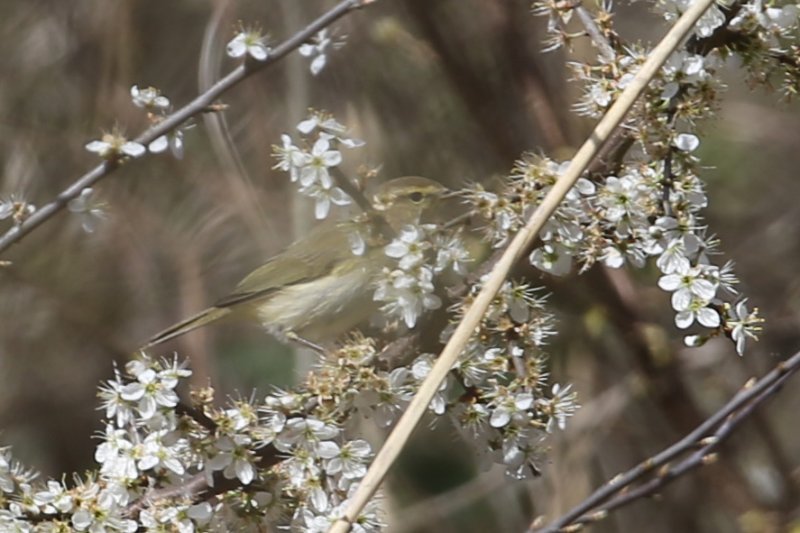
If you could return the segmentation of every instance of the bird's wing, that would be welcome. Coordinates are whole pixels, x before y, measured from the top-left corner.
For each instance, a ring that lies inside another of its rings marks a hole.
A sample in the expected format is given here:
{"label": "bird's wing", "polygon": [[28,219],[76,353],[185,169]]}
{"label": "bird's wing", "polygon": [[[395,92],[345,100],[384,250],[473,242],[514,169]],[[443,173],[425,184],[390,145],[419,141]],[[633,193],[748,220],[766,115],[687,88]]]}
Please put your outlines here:
{"label": "bird's wing", "polygon": [[223,308],[211,307],[187,319],[173,325],[152,337],[140,350],[145,350],[201,327],[209,323],[214,322],[229,314],[232,310]]}
{"label": "bird's wing", "polygon": [[304,265],[299,262],[288,261],[286,257],[278,261],[271,260],[251,273],[239,283],[233,292],[214,303],[214,307],[228,307],[245,302],[263,298],[284,287],[307,281],[313,276],[297,274],[304,271]]}
{"label": "bird's wing", "polygon": [[236,287],[234,291],[214,304],[215,307],[227,307],[263,298],[285,287],[310,281],[329,274],[340,262],[352,256],[346,233],[339,224],[322,225],[314,229],[309,235],[292,244],[286,249],[246,276]]}

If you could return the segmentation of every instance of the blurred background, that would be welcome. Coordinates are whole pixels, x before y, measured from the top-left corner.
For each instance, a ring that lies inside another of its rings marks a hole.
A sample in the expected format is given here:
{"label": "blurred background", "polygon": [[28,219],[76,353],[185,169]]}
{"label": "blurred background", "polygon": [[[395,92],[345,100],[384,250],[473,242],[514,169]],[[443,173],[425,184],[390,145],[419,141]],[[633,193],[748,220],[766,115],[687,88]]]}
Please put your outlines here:
{"label": "blurred background", "polygon": [[[407,174],[425,175],[452,186],[506,174],[523,151],[539,151],[558,159],[568,158],[592,125],[568,112],[581,87],[567,83],[563,53],[541,54],[544,21],[531,16],[524,0],[383,0],[334,24],[334,35],[346,39],[346,46],[329,54],[327,68],[313,78],[306,59],[296,53],[250,79],[225,96],[226,113],[200,119],[186,132],[184,160],[162,154],[127,165],[95,188],[108,207],[105,219],[88,235],[77,216],[64,211],[3,255],[14,264],[0,269],[0,444],[13,445],[16,458],[52,477],[91,469],[100,415],[96,410],[95,387],[147,337],[226,294],[242,276],[310,227],[313,208],[295,195],[286,175],[272,169],[271,146],[306,116],[308,107],[330,111],[368,144],[345,154],[345,170],[381,166],[380,180]],[[701,148],[710,201],[706,219],[743,282],[741,289],[767,318],[764,337],[741,359],[725,338],[688,351],[673,324],[668,295],[656,287],[656,271],[594,271],[558,281],[525,267],[517,273],[549,288],[561,331],[551,350],[553,380],[574,385],[583,408],[563,434],[555,435],[541,478],[522,482],[505,479],[501,470],[480,473],[468,450],[446,423],[420,432],[389,480],[387,493],[391,531],[521,531],[536,515],[558,516],[610,478],[672,443],[722,405],[751,376],[761,374],[800,348],[800,181],[800,116],[796,105],[778,103],[778,95],[748,88],[740,71],[729,68],[725,103],[714,121],[703,124]],[[145,114],[130,103],[130,85],[156,86],[180,106],[234,65],[223,52],[239,20],[260,24],[277,44],[334,3],[320,0],[198,1],[115,0],[3,0],[0,11],[0,195],[19,194],[37,206],[45,203],[98,161],[83,145],[118,124],[131,138],[147,125]],[[656,500],[640,501],[613,514],[594,531],[770,532],[800,528],[800,433],[797,429],[800,383],[797,379],[752,417],[723,448],[719,462],[673,484]],[[194,385],[213,384],[224,399],[293,383],[303,368],[289,350],[249,326],[221,325],[196,331],[167,347],[191,359]],[[643,3],[619,6],[616,27],[625,40],[657,40],[665,28]],[[592,57],[589,42],[577,42],[573,57]]]}

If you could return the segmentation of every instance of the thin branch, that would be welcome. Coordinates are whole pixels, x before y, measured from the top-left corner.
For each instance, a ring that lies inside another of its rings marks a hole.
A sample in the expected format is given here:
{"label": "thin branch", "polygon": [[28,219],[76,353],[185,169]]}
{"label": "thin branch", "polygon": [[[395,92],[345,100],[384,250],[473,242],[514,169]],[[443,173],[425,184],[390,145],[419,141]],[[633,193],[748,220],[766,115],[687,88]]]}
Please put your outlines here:
{"label": "thin branch", "polygon": [[493,269],[481,290],[452,335],[438,359],[376,457],[365,476],[350,500],[342,516],[330,528],[330,533],[346,533],[366,505],[376,492],[389,470],[427,410],[429,404],[467,343],[486,310],[505,280],[512,267],[523,254],[567,193],[589,165],[598,151],[608,139],[669,56],[678,46],[692,29],[699,18],[711,4],[713,0],[701,0],[694,3],[680,18],[646,60],[634,78],[598,124],[589,138],[580,148],[564,173],[557,181],[523,228],[518,232]]}
{"label": "thin branch", "polygon": [[338,167],[334,167],[331,172],[336,184],[340,188],[349,196],[353,199],[363,212],[368,213],[374,211],[372,204],[367,200],[362,191],[358,189],[348,177]]}
{"label": "thin branch", "polygon": [[[146,146],[155,139],[172,131],[192,117],[204,112],[222,95],[253,74],[278,61],[299,47],[321,30],[327,27],[348,13],[373,3],[378,0],[343,0],[299,32],[271,50],[267,59],[261,62],[255,61],[247,61],[232,71],[191,102],[141,133],[134,141]],[[66,207],[69,201],[79,196],[84,189],[92,186],[115,171],[120,163],[115,161],[105,161],[79,178],[49,203],[40,208],[21,223],[10,228],[0,239],[0,254],[15,243]]]}
{"label": "thin branch", "polygon": [[217,429],[217,424],[199,408],[189,403],[181,402],[176,405],[175,409],[176,415],[188,417],[196,422],[205,429],[211,433],[215,432]]}
{"label": "thin branch", "polygon": [[[192,499],[196,494],[205,492],[209,487],[206,477],[204,473],[200,473],[192,476],[179,485],[173,485],[162,488],[151,488],[140,498],[136,500],[125,509],[125,516],[130,517],[137,517],[140,512],[150,506],[155,502],[172,498],[182,497]],[[215,482],[215,486],[222,486]]]}
{"label": "thin branch", "polygon": [[[714,458],[713,451],[762,403],[777,392],[786,381],[800,369],[800,351],[754,383],[750,382],[722,408],[678,442],[626,472],[617,476],[567,513],[546,527],[540,529],[530,528],[537,533],[553,533],[578,529],[580,525],[598,521],[606,516],[608,512],[640,498],[653,494],[672,481],[697,467],[711,463]],[[677,464],[660,470],[650,479],[635,488],[630,488],[634,483],[691,450],[697,450]]]}
{"label": "thin branch", "polygon": [[584,26],[588,35],[596,47],[607,60],[612,61],[616,58],[616,52],[599,28],[595,22],[592,16],[585,7],[578,3],[573,9],[580,21]]}

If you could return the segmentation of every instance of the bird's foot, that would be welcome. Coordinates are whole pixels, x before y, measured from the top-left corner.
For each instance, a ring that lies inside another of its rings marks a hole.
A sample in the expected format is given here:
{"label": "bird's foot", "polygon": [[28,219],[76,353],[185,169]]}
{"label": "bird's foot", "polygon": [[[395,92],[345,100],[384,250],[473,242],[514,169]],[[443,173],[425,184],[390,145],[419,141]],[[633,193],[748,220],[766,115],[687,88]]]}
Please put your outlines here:
{"label": "bird's foot", "polygon": [[327,356],[327,352],[324,347],[309,340],[299,336],[295,332],[289,331],[285,331],[283,334],[287,340],[298,344],[301,346],[312,350],[323,356]]}

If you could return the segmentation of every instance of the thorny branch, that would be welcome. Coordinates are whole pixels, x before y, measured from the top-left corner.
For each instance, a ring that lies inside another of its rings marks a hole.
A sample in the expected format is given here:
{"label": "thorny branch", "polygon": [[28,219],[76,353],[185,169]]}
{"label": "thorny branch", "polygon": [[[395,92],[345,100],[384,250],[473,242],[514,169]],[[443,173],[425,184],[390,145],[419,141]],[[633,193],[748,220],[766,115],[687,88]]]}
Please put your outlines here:
{"label": "thorny branch", "polygon": [[[781,362],[769,373],[757,381],[750,381],[723,407],[682,439],[653,457],[647,459],[628,471],[615,477],[570,511],[544,528],[540,528],[534,523],[528,531],[532,533],[551,533],[577,531],[583,525],[599,521],[606,517],[608,512],[641,498],[651,495],[681,476],[696,468],[713,462],[716,457],[714,452],[725,439],[766,400],[776,394],[785,382],[800,369],[800,351],[786,360]],[[692,451],[696,450],[671,467],[670,462]],[[634,487],[636,483],[649,474],[649,479]]]}
{"label": "thorny branch", "polygon": [[[253,74],[278,61],[299,47],[321,30],[329,26],[342,17],[351,12],[373,3],[378,0],[343,0],[335,6],[288,39],[271,50],[268,57],[263,61],[248,61],[240,65],[189,103],[168,116],[162,121],[150,127],[133,140],[138,143],[146,145],[161,136],[171,132],[191,118],[204,112],[222,95]],[[40,208],[20,223],[15,225],[0,237],[0,254],[66,207],[70,200],[78,197],[84,189],[92,186],[115,171],[121,163],[115,160],[107,160],[84,174],[63,191],[53,200]]]}

